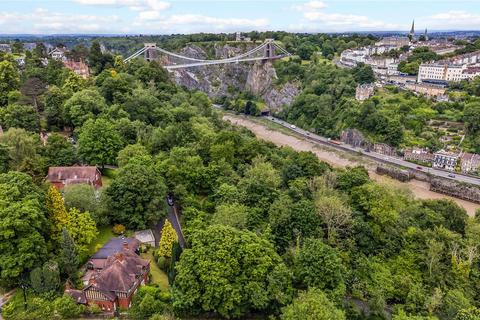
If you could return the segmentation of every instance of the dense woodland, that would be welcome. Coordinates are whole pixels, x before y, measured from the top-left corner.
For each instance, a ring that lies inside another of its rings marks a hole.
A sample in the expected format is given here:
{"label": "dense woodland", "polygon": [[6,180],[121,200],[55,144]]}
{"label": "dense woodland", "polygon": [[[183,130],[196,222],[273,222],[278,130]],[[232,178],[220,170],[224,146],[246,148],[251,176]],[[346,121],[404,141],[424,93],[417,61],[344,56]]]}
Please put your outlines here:
{"label": "dense woodland", "polygon": [[[164,259],[150,262],[168,264],[169,291],[153,285],[140,289],[127,316],[133,319],[248,318],[295,320],[392,319],[396,320],[477,319],[480,315],[480,273],[479,264],[480,220],[470,217],[451,200],[415,200],[409,192],[373,182],[364,168],[333,169],[308,152],[297,152],[258,140],[252,133],[224,122],[203,93],[186,91],[171,82],[166,72],[156,64],[137,60],[124,66],[121,59],[99,52],[97,43],[87,54],[95,76],[85,81],[53,60],[45,67],[40,62],[41,52],[34,53],[21,71],[9,55],[0,57],[0,122],[4,131],[0,138],[0,284],[3,289],[27,287],[28,305],[25,311],[21,293],[3,308],[4,319],[51,319],[74,318],[83,313],[97,313],[95,308],[83,308],[62,294],[65,285],[79,286],[80,267],[86,260],[100,228],[124,225],[129,231],[148,227],[166,215],[164,200],[167,192],[172,192],[182,208],[182,222],[188,246],[183,252],[171,241]],[[432,102],[400,93],[391,93],[399,102],[377,97],[358,107],[350,99],[358,82],[368,76],[368,71],[357,69],[356,74],[319,61],[305,65],[293,60],[279,63],[280,77],[298,78],[305,90],[285,113],[287,118],[333,137],[347,120],[362,126],[373,135],[394,143],[403,127],[415,110],[411,102],[428,105]],[[62,195],[43,181],[48,167],[75,164],[98,165],[112,181],[98,192],[87,186],[68,187]],[[471,112],[471,130],[478,130],[478,113]],[[117,170],[106,169],[104,165],[119,165]],[[400,104],[400,113],[388,105]],[[40,139],[40,132],[48,133],[46,141]]]}

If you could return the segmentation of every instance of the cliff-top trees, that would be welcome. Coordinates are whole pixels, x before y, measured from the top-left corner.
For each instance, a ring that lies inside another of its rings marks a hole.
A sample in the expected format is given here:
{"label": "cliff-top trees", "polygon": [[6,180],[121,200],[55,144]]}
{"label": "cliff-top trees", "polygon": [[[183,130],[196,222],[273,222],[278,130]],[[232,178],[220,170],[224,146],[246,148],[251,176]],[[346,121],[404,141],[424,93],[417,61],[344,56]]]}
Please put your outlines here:
{"label": "cliff-top trees", "polygon": [[251,311],[271,309],[289,302],[291,295],[291,277],[290,273],[270,243],[249,231],[242,231],[226,226],[214,225],[194,234],[191,249],[186,249],[182,254],[181,259],[176,266],[177,273],[175,282],[174,297],[174,308],[191,313],[198,312],[215,312],[224,317],[240,317]]}

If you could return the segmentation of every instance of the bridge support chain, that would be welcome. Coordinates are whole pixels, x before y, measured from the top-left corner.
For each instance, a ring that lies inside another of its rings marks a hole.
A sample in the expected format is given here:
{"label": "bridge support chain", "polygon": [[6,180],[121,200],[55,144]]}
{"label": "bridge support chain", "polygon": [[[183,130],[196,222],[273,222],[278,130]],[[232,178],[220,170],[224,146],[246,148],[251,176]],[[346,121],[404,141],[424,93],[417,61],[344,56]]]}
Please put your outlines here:
{"label": "bridge support chain", "polygon": [[147,61],[152,61],[156,59],[157,55],[157,48],[156,43],[144,43],[144,49],[145,47],[144,55],[144,59]]}

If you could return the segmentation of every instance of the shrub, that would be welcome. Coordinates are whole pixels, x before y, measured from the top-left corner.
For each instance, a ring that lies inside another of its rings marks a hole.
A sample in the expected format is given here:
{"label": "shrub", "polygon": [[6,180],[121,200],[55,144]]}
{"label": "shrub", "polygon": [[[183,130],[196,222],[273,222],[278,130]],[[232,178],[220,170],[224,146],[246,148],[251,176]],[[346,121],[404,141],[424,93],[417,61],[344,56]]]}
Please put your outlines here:
{"label": "shrub", "polygon": [[159,256],[157,259],[157,264],[160,269],[166,272],[167,272],[168,267],[170,264],[170,259],[163,256]]}
{"label": "shrub", "polygon": [[125,226],[121,224],[115,224],[112,229],[113,233],[118,234],[123,234],[125,231]]}

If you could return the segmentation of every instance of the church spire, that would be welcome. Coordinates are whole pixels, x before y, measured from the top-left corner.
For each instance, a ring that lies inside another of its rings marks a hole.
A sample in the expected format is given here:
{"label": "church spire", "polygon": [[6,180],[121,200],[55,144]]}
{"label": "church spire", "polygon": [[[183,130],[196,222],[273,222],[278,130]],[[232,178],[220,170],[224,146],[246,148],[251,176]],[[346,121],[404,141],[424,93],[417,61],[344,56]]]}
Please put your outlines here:
{"label": "church spire", "polygon": [[413,40],[415,35],[415,22],[413,19],[411,29],[408,36],[410,40]]}

